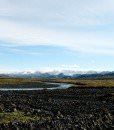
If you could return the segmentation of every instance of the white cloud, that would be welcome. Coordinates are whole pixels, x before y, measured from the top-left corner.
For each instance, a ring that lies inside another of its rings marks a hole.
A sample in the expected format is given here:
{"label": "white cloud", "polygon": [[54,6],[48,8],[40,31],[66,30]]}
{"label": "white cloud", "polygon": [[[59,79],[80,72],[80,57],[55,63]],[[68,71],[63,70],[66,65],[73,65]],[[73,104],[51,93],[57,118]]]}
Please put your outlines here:
{"label": "white cloud", "polygon": [[10,48],[10,51],[15,53],[27,55],[31,55],[36,56],[44,54],[43,53],[37,52],[33,52],[32,50],[32,52],[21,49],[14,48]]}
{"label": "white cloud", "polygon": [[6,67],[0,66],[0,74],[3,73],[7,73],[18,72],[18,69],[10,68],[11,67]]}
{"label": "white cloud", "polygon": [[[73,33],[65,32],[61,32],[52,30],[48,30],[39,28],[35,28],[18,24],[16,23],[4,21],[1,20],[0,23],[0,39],[3,41],[9,42],[9,46],[12,45],[17,46],[24,45],[22,46],[37,45],[45,45],[60,46],[68,48],[73,50],[85,52],[103,53],[110,54],[114,54],[114,45],[113,47],[114,40],[112,36],[103,37],[103,35],[95,32],[77,32]],[[110,49],[111,47],[111,51]],[[3,47],[3,44],[2,45]]]}
{"label": "white cloud", "polygon": [[67,70],[72,69],[76,69],[80,67],[76,64],[75,64],[71,65],[73,64],[67,65],[69,64],[64,64],[60,66],[62,67],[60,68],[69,69]]}
{"label": "white cloud", "polygon": [[[114,32],[109,30],[110,31],[105,30],[105,26],[112,26],[110,25],[111,23],[114,27],[113,23],[114,21],[114,7],[113,9],[114,1],[112,0],[100,0],[102,1],[96,0],[91,1],[89,0],[82,0],[80,3],[80,0],[62,0],[61,2],[58,0],[52,1],[54,0],[25,0],[21,1],[15,0],[10,0],[12,1],[6,0],[2,1],[0,0],[0,39],[1,41],[5,41],[7,44],[0,43],[1,46],[15,46],[44,45],[61,46],[75,51],[84,52],[97,53],[114,55],[114,45],[113,47],[114,40],[113,36]],[[64,26],[66,29],[68,26],[72,26],[72,28],[73,28],[77,27],[82,28],[81,31],[76,28],[76,29],[72,31],[64,30]],[[99,30],[100,26],[104,26],[103,30]],[[97,31],[94,31],[95,26],[97,29],[98,27]],[[91,28],[89,32],[87,28]]]}

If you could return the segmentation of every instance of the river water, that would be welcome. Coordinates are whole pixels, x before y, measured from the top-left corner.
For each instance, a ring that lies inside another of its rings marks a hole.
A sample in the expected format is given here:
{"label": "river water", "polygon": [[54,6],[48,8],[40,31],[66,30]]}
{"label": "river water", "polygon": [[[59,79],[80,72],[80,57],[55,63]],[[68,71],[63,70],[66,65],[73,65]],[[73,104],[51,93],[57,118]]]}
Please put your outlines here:
{"label": "river water", "polygon": [[66,89],[73,86],[71,85],[73,84],[61,83],[47,83],[45,84],[50,84],[57,85],[57,87],[45,88],[0,88],[0,91],[22,91],[35,90],[41,90],[48,89],[46,90],[60,89]]}

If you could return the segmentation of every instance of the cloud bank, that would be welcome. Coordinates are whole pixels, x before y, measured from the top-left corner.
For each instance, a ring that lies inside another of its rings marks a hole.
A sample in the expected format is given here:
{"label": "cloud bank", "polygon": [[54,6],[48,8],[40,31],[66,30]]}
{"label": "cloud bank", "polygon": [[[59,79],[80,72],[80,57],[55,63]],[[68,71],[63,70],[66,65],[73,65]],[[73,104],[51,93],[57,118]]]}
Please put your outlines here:
{"label": "cloud bank", "polygon": [[11,47],[16,46],[37,46],[41,45],[58,46],[62,47],[67,48],[74,51],[89,53],[96,53],[103,54],[114,55],[114,36],[113,38],[114,33],[113,28],[114,30],[114,7],[113,9],[114,1],[112,0],[91,0],[93,1],[87,0],[60,0],[23,0],[0,0],[0,46],[7,46]]}

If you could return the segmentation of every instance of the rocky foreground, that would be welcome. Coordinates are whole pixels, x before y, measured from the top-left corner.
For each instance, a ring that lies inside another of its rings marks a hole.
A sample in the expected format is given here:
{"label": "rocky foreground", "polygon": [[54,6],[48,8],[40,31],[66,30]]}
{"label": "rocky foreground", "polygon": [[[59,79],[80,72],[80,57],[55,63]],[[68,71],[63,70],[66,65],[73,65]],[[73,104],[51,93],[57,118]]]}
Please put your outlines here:
{"label": "rocky foreground", "polygon": [[102,88],[98,89],[98,88],[94,89],[90,88],[68,88],[70,89],[62,90],[53,90],[31,91],[0,91],[0,130],[114,130],[114,88]]}

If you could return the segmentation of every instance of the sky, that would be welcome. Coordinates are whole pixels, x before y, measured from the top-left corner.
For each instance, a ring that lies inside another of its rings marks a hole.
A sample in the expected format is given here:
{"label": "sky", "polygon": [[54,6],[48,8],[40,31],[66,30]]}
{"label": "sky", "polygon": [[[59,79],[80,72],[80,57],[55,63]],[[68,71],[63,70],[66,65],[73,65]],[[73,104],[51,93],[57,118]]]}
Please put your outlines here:
{"label": "sky", "polygon": [[0,72],[4,72],[25,71],[34,71],[39,70],[43,71],[62,70],[89,71],[87,70],[104,71],[114,71],[114,0],[0,0]]}

